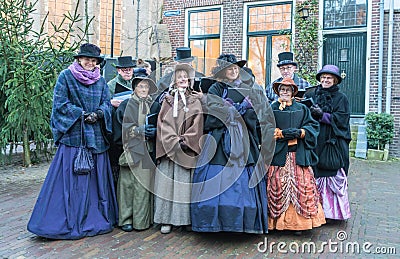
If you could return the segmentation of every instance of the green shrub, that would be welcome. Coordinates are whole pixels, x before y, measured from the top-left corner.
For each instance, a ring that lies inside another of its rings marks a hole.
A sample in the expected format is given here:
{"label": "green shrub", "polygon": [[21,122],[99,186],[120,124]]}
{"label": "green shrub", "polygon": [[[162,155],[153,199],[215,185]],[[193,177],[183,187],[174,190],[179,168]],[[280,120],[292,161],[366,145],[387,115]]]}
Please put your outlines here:
{"label": "green shrub", "polygon": [[368,148],[374,149],[383,150],[385,145],[392,142],[394,135],[394,116],[386,113],[379,113],[370,112],[365,116],[365,120],[367,124],[366,130],[368,143]]}

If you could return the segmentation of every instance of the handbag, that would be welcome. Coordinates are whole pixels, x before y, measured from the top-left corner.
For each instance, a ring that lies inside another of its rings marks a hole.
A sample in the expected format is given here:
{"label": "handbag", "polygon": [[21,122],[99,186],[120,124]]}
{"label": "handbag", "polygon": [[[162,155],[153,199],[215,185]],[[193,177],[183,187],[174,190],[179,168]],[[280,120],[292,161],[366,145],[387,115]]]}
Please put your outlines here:
{"label": "handbag", "polygon": [[342,154],[341,149],[336,138],[331,138],[331,134],[332,129],[329,133],[329,139],[326,141],[324,146],[319,156],[319,159],[318,168],[328,170],[337,170],[344,167],[344,162]]}
{"label": "handbag", "polygon": [[74,159],[73,170],[75,174],[80,175],[87,175],[91,171],[94,169],[94,162],[93,158],[92,153],[86,146],[84,139],[85,135],[84,134],[84,112],[82,112],[81,121],[81,142],[77,152]]}

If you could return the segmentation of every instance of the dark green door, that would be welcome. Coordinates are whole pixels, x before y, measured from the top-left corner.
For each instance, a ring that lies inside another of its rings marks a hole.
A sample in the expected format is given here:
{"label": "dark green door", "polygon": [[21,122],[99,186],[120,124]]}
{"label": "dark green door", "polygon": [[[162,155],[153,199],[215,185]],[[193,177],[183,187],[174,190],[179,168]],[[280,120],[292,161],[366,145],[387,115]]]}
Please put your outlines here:
{"label": "dark green door", "polygon": [[338,66],[342,74],[346,74],[345,78],[340,85],[342,90],[347,96],[350,102],[351,112],[352,115],[365,115],[365,101],[366,97],[365,93],[366,83],[366,33],[350,33],[346,34],[334,34],[324,35],[325,39],[323,49],[323,65],[328,64],[333,64]]}

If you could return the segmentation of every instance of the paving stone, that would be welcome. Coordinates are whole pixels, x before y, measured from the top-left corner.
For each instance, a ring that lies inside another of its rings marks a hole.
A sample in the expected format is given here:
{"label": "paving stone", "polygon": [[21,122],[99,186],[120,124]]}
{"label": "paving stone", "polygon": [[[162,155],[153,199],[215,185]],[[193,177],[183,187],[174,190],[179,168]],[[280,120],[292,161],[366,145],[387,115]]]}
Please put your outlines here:
{"label": "paving stone", "polygon": [[[93,237],[89,237],[78,240],[50,240],[39,237],[27,231],[26,226],[46,172],[41,172],[38,178],[28,174],[29,169],[23,174],[0,177],[0,258],[158,258],[308,258],[396,258],[400,252],[400,239],[399,230],[400,224],[398,200],[400,196],[400,182],[400,161],[392,161],[381,163],[359,159],[351,159],[350,173],[348,179],[352,218],[346,221],[334,221],[313,230],[306,232],[301,236],[295,236],[289,231],[274,231],[265,235],[256,235],[236,233],[201,233],[182,231],[178,229],[174,229],[171,234],[165,235],[159,233],[159,226],[155,226],[145,231],[135,232],[124,232],[119,229],[115,229],[110,233]],[[361,245],[369,241],[372,245],[371,250],[379,247],[396,249],[397,255],[366,254],[363,251],[359,254],[332,252],[326,246],[323,253],[303,253],[279,252],[275,244],[273,251],[259,252],[258,244],[267,240],[269,245],[273,243],[285,242],[287,248],[290,243],[297,242],[300,246],[306,242],[313,242],[320,248],[322,242],[337,242],[337,234],[339,230],[345,231],[347,237],[341,244],[345,246],[350,242],[355,242]]]}

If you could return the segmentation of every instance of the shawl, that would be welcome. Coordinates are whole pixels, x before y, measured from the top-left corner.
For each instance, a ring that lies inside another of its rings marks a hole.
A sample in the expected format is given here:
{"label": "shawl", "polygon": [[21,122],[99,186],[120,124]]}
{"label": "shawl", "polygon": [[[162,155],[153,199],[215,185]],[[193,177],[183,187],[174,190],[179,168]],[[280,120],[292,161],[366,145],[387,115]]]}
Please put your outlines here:
{"label": "shawl", "polygon": [[129,134],[133,128],[143,125],[145,121],[140,121],[140,119],[143,115],[141,113],[144,105],[147,109],[148,113],[159,113],[159,103],[152,103],[151,97],[144,98],[140,98],[134,94],[133,94],[131,98],[123,101],[117,109],[115,117],[113,121],[113,132],[114,142],[118,145],[123,146],[125,151],[130,153],[134,165],[142,161],[142,168],[153,168],[154,164],[151,158],[152,155],[146,146],[148,146],[146,142],[153,142],[153,140],[142,138],[144,137],[131,137]]}
{"label": "shawl", "polygon": [[[176,163],[186,168],[194,168],[196,161],[196,155],[200,153],[200,141],[203,131],[203,115],[201,102],[198,98],[188,94],[186,96],[186,104],[187,112],[184,112],[185,105],[183,104],[182,99],[179,99],[178,104],[178,116],[173,118],[174,97],[168,94],[162,104],[160,112],[158,117],[157,128],[156,157],[159,158],[166,156]],[[180,147],[180,141],[187,145],[190,150],[188,151],[183,151]]]}
{"label": "shawl", "polygon": [[80,122],[82,111],[87,112],[94,112],[99,109],[103,111],[104,118],[94,124],[84,124],[84,135],[87,147],[91,149],[95,153],[102,153],[108,149],[108,144],[105,139],[106,134],[111,134],[111,119],[109,91],[105,79],[102,77],[97,81],[89,86],[83,84],[74,77],[70,69],[65,69],[60,74],[58,78],[54,89],[52,113],[51,116],[51,126],[55,143],[56,145],[62,143],[68,146],[79,147],[81,138],[81,126]]}
{"label": "shawl", "polygon": [[[316,150],[317,155],[319,155],[324,147],[327,140],[331,138],[336,138],[342,150],[342,153],[345,164],[344,171],[348,174],[349,162],[349,143],[351,139],[350,122],[350,105],[347,96],[341,92],[338,85],[327,88],[323,88],[320,84],[309,94],[309,97],[313,98],[314,102],[320,106],[324,113],[330,113],[330,124],[320,122],[320,133],[318,137],[318,143]],[[324,170],[314,166],[315,177],[328,176],[335,176],[338,170]]]}

